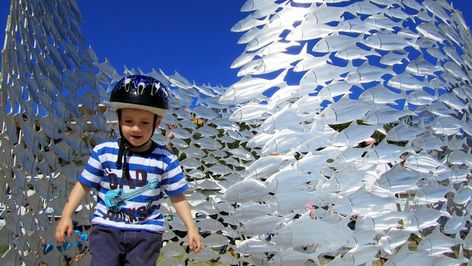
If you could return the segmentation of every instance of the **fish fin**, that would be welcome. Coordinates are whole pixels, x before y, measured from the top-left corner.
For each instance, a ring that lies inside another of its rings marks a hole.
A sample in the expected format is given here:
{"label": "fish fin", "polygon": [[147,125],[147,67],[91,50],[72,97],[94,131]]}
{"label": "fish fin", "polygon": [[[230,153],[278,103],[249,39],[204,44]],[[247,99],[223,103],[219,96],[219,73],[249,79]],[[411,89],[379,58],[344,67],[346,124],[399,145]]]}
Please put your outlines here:
{"label": "fish fin", "polygon": [[307,44],[306,42],[302,49],[300,53],[299,52],[298,60],[302,59],[306,57],[308,53],[307,50]]}
{"label": "fish fin", "polygon": [[287,85],[287,84],[284,80],[285,77],[288,72],[289,68],[286,68],[273,80],[277,82],[273,85],[276,86],[280,86],[280,87],[284,85],[284,84]]}

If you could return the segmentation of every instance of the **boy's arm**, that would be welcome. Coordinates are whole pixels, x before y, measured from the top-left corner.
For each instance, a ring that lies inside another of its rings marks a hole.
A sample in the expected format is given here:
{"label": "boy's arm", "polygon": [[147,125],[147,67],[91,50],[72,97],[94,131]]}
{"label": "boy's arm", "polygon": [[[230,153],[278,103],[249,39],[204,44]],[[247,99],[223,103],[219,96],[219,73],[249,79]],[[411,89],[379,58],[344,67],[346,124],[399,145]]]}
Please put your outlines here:
{"label": "boy's arm", "polygon": [[187,201],[184,193],[173,196],[169,196],[177,213],[183,222],[187,229],[188,244],[189,248],[193,250],[197,254],[203,247],[200,236],[197,230],[191,214],[190,207]]}
{"label": "boy's arm", "polygon": [[72,215],[82,201],[90,191],[91,189],[79,182],[76,183],[69,195],[68,200],[65,205],[62,212],[60,220],[56,227],[55,236],[56,241],[61,244],[65,243],[65,232],[69,238],[72,236],[72,231],[73,227],[72,220]]}

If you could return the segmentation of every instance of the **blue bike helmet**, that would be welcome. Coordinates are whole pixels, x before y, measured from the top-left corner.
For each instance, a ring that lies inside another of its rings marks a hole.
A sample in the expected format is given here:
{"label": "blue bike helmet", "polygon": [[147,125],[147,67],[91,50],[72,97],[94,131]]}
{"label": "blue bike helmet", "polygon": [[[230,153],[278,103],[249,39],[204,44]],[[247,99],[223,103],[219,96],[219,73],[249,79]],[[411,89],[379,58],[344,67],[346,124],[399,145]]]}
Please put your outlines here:
{"label": "blue bike helmet", "polygon": [[118,111],[119,109],[126,108],[134,108],[148,111],[162,117],[164,116],[168,107],[169,98],[167,89],[161,82],[154,78],[142,75],[132,75],[130,76],[125,76],[116,84],[111,93],[110,102],[111,107]]}

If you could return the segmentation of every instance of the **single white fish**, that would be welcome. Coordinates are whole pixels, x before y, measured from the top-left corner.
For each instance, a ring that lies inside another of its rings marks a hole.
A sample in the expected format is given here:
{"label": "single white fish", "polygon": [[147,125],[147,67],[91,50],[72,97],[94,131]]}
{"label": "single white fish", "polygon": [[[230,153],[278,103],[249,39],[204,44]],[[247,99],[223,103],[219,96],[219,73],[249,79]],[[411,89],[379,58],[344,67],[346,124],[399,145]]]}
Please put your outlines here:
{"label": "single white fish", "polygon": [[[351,65],[344,67],[337,66],[333,64],[328,64],[320,57],[316,57],[312,60],[306,58],[296,64],[293,70],[295,72],[307,71],[304,75],[300,81],[300,85],[306,86],[313,85],[324,85],[328,83],[333,80],[341,80],[341,75],[354,69]],[[325,60],[329,57],[325,56]]]}
{"label": "single white fish", "polygon": [[406,192],[410,190],[415,190],[418,188],[416,184],[423,176],[418,172],[409,170],[403,167],[399,164],[395,164],[390,170],[382,174],[377,182],[378,186],[394,193]]}
{"label": "single white fish", "polygon": [[380,142],[380,144],[376,146],[369,151],[367,153],[363,158],[367,161],[371,162],[386,163],[391,163],[400,161],[402,155],[408,153],[412,152],[411,144],[409,143],[405,146],[400,146],[393,144],[388,143],[385,139]]}
{"label": "single white fish", "polygon": [[299,46],[301,45],[301,43],[294,41],[292,42],[280,42],[272,43],[264,47],[260,48],[257,52],[257,53],[260,57],[265,56],[281,52],[286,52],[288,48]]}
{"label": "single white fish", "polygon": [[472,196],[472,189],[470,186],[466,185],[465,186],[461,186],[455,193],[454,195],[453,202],[458,205],[464,205],[471,201],[470,200]]}
{"label": "single white fish", "polygon": [[205,231],[212,232],[221,231],[225,230],[225,226],[220,222],[216,220],[209,218],[202,220],[198,220],[196,223],[196,227],[197,227],[203,232],[207,232]]}
{"label": "single white fish", "polygon": [[390,67],[384,68],[377,66],[366,64],[364,64],[359,67],[353,69],[349,71],[344,80],[352,84],[366,83],[376,81],[383,81],[382,77],[386,74],[393,74],[393,70]]}
{"label": "single white fish", "polygon": [[359,229],[368,231],[373,230],[377,232],[381,232],[385,230],[388,230],[392,228],[397,228],[400,224],[401,221],[408,217],[408,212],[402,211],[404,212],[392,211],[377,215],[376,214],[369,216],[364,216],[360,217],[356,224],[356,231],[359,227]]}
{"label": "single white fish", "polygon": [[243,12],[247,12],[256,10],[264,8],[270,5],[274,5],[275,4],[273,1],[269,1],[251,0],[247,0],[241,8],[240,11]]}
{"label": "single white fish", "polygon": [[393,20],[381,13],[377,14],[375,14],[368,17],[365,21],[366,22],[368,26],[372,27],[373,29],[384,30],[393,32],[396,28],[401,26],[401,22],[397,22]]}
{"label": "single white fish", "polygon": [[341,197],[335,193],[324,191],[323,190],[307,191],[300,189],[298,192],[294,193],[294,191],[280,191],[275,194],[273,199],[275,204],[277,208],[277,212],[282,215],[288,215],[294,212],[300,212],[306,208],[306,203],[310,201],[316,206],[327,206],[338,203],[341,199]]}
{"label": "single white fish", "polygon": [[451,252],[453,247],[463,242],[449,237],[440,232],[439,227],[436,227],[431,234],[430,234],[423,239],[418,246],[418,251],[423,251],[427,253],[431,256],[437,256],[442,254],[446,252]]}
{"label": "single white fish", "polygon": [[467,153],[461,150],[454,150],[447,156],[447,160],[450,164],[457,165],[462,165],[464,164],[470,167],[472,167],[472,154],[469,153],[471,152]]}
{"label": "single white fish", "polygon": [[270,215],[263,215],[249,220],[244,223],[237,231],[245,235],[252,236],[275,233],[280,226],[284,218],[282,217]]}
{"label": "single white fish", "polygon": [[337,51],[349,48],[350,47],[357,42],[361,40],[361,38],[338,34],[333,34],[319,40],[312,49],[313,52],[322,53],[334,52]]}
{"label": "single white fish", "polygon": [[346,12],[347,11],[354,15],[361,15],[359,14],[366,15],[370,15],[377,14],[382,12],[382,8],[374,4],[368,3],[355,3],[350,5],[346,8]]}
{"label": "single white fish", "polygon": [[435,176],[437,181],[441,182],[439,181],[449,180],[454,183],[459,183],[465,181],[467,181],[468,169],[463,169],[457,168],[453,167],[455,168],[448,168],[444,171],[436,174]]}
{"label": "single white fish", "polygon": [[327,179],[325,177],[309,174],[303,172],[289,165],[280,171],[270,176],[265,182],[267,187],[269,191],[273,193],[277,193],[283,191],[285,192],[293,190],[294,191],[298,191],[306,185],[312,183],[316,183],[322,180]]}
{"label": "single white fish", "polygon": [[468,215],[460,216],[455,213],[454,213],[451,218],[449,218],[446,222],[444,226],[443,231],[445,234],[454,234],[459,237],[461,231],[466,230],[467,228],[466,223],[470,220],[470,216]]}
{"label": "single white fish", "polygon": [[405,70],[411,74],[420,76],[427,75],[436,76],[435,72],[442,70],[439,67],[432,64],[424,59],[424,58],[420,57],[420,58],[410,62],[407,66]]}
{"label": "single white fish", "polygon": [[448,72],[455,77],[460,80],[469,80],[469,78],[467,74],[464,71],[461,66],[452,61],[448,61],[444,66],[444,69]]}
{"label": "single white fish", "polygon": [[291,29],[294,24],[298,22],[303,21],[306,15],[311,11],[310,8],[300,7],[295,6],[287,4],[282,6],[283,8],[277,11],[274,15],[270,17],[270,22],[269,20],[268,26],[272,28],[275,27],[280,27],[286,29]]}
{"label": "single white fish", "polygon": [[379,241],[382,251],[386,252],[387,254],[392,255],[397,251],[396,248],[403,245],[403,244],[407,242],[411,234],[411,232],[405,230],[393,228],[391,229],[384,234],[386,235],[381,236]]}
{"label": "single white fish", "polygon": [[258,52],[254,52],[252,53],[244,51],[244,52],[233,61],[230,67],[231,69],[242,67],[249,63],[253,61],[256,56],[258,56],[259,53]]}
{"label": "single white fish", "polygon": [[463,248],[468,250],[472,249],[472,234],[470,230],[469,231],[467,234],[467,235],[464,240],[463,244]]}
{"label": "single white fish", "polygon": [[411,60],[408,59],[408,54],[398,51],[390,51],[380,59],[380,63],[388,66],[392,66],[398,64],[407,63]]}
{"label": "single white fish", "polygon": [[310,136],[304,132],[294,130],[287,128],[289,129],[284,129],[276,132],[272,138],[268,140],[266,144],[263,146],[261,151],[262,155],[267,155],[275,153],[284,153],[294,149],[298,143],[306,141]]}
{"label": "single white fish", "polygon": [[371,27],[364,22],[365,21],[361,19],[358,17],[354,17],[356,18],[341,21],[337,27],[337,30],[339,30],[339,32],[352,33],[370,34]]}
{"label": "single white fish", "polygon": [[282,71],[277,77],[271,80],[267,79],[259,78],[254,78],[251,76],[246,76],[239,81],[235,83],[220,97],[219,102],[221,104],[233,104],[242,103],[248,101],[252,99],[261,97],[263,92],[270,88],[279,86],[284,84],[284,78],[286,74],[286,71]]}
{"label": "single white fish", "polygon": [[445,170],[445,167],[442,162],[439,161],[435,158],[424,152],[419,152],[421,153],[414,153],[408,156],[404,163],[405,167],[422,173],[437,173],[441,172]]}
{"label": "single white fish", "polygon": [[353,121],[358,119],[362,119],[365,114],[369,112],[369,106],[363,103],[343,98],[337,102],[331,104],[324,109],[315,119],[317,123],[330,124],[339,124]]}
{"label": "single white fish", "polygon": [[402,111],[389,108],[388,109],[372,110],[368,111],[365,115],[365,118],[362,120],[367,124],[375,125],[378,124],[383,124],[395,122],[401,120],[401,117],[417,115],[412,111],[406,110]]}
{"label": "single white fish", "polygon": [[421,24],[419,24],[416,28],[416,29],[419,33],[425,37],[440,43],[444,42],[446,38],[440,31],[433,22],[425,22]]}
{"label": "single white fish", "polygon": [[247,202],[253,200],[257,200],[263,198],[269,192],[265,184],[257,180],[253,179],[245,179],[229,187],[226,192],[223,196],[222,199],[229,202]]}
{"label": "single white fish", "polygon": [[333,145],[338,146],[348,145],[355,146],[367,139],[371,136],[378,127],[377,125],[359,125],[356,120],[346,128],[340,132],[333,138],[331,140]]}
{"label": "single white fish", "polygon": [[290,108],[296,110],[299,112],[305,114],[311,113],[312,114],[320,111],[320,107],[321,109],[320,105],[322,101],[319,97],[308,95],[304,95],[293,103]]}
{"label": "single white fish", "polygon": [[346,221],[343,220],[337,223],[331,223],[320,220],[306,218],[302,218],[291,222],[279,229],[273,238],[273,240],[278,246],[287,248],[290,247],[309,246],[313,244],[318,244],[317,252],[319,253],[335,251],[341,247],[349,245],[353,243],[353,232],[347,225]]}
{"label": "single white fish", "polygon": [[371,56],[373,55],[378,56],[379,54],[373,49],[369,51],[359,47],[355,46],[353,47],[349,47],[345,49],[338,50],[335,55],[337,57],[346,60],[363,59],[367,59],[367,56]]}
{"label": "single white fish", "polygon": [[299,59],[303,59],[301,61],[297,63],[293,69],[293,71],[298,72],[306,71],[317,67],[326,66],[329,59],[329,54],[321,56],[316,56],[306,53]]}
{"label": "single white fish", "polygon": [[229,119],[232,121],[238,122],[242,122],[251,121],[259,119],[261,120],[264,119],[264,114],[266,114],[266,112],[268,105],[264,104],[256,103],[249,103],[242,106],[237,109],[230,115]]}
{"label": "single white fish", "polygon": [[391,90],[380,84],[379,84],[377,85],[362,92],[362,93],[359,97],[359,101],[378,103],[376,104],[391,103],[393,104],[396,100],[398,100],[406,97],[403,93],[397,93]]}
{"label": "single white fish", "polygon": [[446,200],[446,194],[450,192],[451,189],[448,187],[440,185],[437,183],[431,183],[422,187],[417,190],[414,198],[413,201],[418,204],[430,204],[447,201]]}
{"label": "single white fish", "polygon": [[452,137],[444,139],[444,145],[446,145],[449,150],[453,151],[462,149],[466,143],[464,138],[453,135]]}
{"label": "single white fish", "polygon": [[267,30],[264,28],[260,31],[264,33],[262,34],[255,35],[254,38],[247,43],[246,47],[246,51],[250,52],[255,51],[259,49],[272,43],[276,43],[281,41],[281,37],[279,37],[279,36],[284,29],[280,27],[271,27],[273,28],[268,28]]}
{"label": "single white fish", "polygon": [[339,256],[334,259],[330,262],[326,264],[327,266],[356,265],[360,265],[371,262],[376,260],[376,255],[381,248],[377,245],[357,245],[351,249],[347,252],[341,257]]}
{"label": "single white fish", "polygon": [[318,38],[322,38],[327,36],[333,32],[333,27],[330,26],[326,24],[319,24],[318,23],[316,27],[311,26],[313,25],[309,23],[302,23],[290,31],[285,38],[288,41],[305,41],[314,39]]}
{"label": "single white fish", "polygon": [[264,240],[263,240],[256,238],[249,238],[237,244],[236,249],[240,252],[244,254],[256,254],[273,253],[277,252],[281,249],[280,248]]}
{"label": "single white fish", "polygon": [[464,63],[464,59],[458,54],[456,49],[453,47],[448,46],[444,46],[443,49],[446,55],[451,59],[458,65],[463,65]]}
{"label": "single white fish", "polygon": [[243,203],[237,208],[236,208],[232,214],[236,218],[245,220],[271,214],[274,213],[274,208],[270,205],[252,202],[246,202],[248,203]]}
{"label": "single white fish", "polygon": [[394,127],[389,130],[387,136],[386,135],[387,140],[400,142],[401,141],[408,141],[415,138],[423,133],[423,130],[417,127],[411,126],[405,123],[400,122]]}
{"label": "single white fish", "polygon": [[300,129],[300,125],[306,121],[312,120],[312,114],[302,114],[290,109],[287,107],[282,109],[271,115],[264,120],[260,126],[261,130],[265,132],[272,132],[275,130],[291,129],[296,130]]}
{"label": "single white fish", "polygon": [[268,22],[269,18],[267,17],[263,19],[255,18],[257,17],[252,14],[250,14],[243,19],[237,22],[236,24],[232,26],[230,30],[233,32],[243,32],[249,30],[258,26],[266,24]]}
{"label": "single white fish", "polygon": [[194,262],[195,263],[205,263],[205,262],[218,259],[221,255],[217,253],[212,249],[208,247],[203,247],[201,251],[198,253],[191,252],[189,253],[185,253],[184,256],[185,260],[190,260]]}
{"label": "single white fish", "polygon": [[389,79],[387,83],[388,85],[398,89],[405,90],[414,89],[412,90],[418,89],[422,89],[423,87],[427,87],[427,84],[420,80],[414,76],[406,72],[403,72],[403,73],[395,75],[390,79]]}
{"label": "single white fish", "polygon": [[307,253],[298,251],[291,247],[283,249],[276,253],[266,262],[261,262],[257,265],[272,265],[276,266],[293,265],[304,265],[309,262],[314,261],[318,265],[318,257],[314,254]]}
{"label": "single white fish", "polygon": [[[406,20],[406,19],[410,18],[410,14],[406,13],[401,7],[395,7],[393,4],[389,3],[389,8],[384,11],[387,16],[402,20]],[[378,4],[383,4],[383,1],[378,1],[377,5]],[[398,1],[397,1],[392,1],[396,3],[398,3]]]}
{"label": "single white fish", "polygon": [[416,90],[406,96],[406,102],[409,103],[416,105],[429,105],[427,109],[433,109],[433,106],[437,104],[443,104],[439,102],[435,102],[438,98],[436,94],[432,94],[423,90]]}
{"label": "single white fish", "polygon": [[333,97],[339,96],[343,94],[347,94],[350,93],[350,89],[352,88],[352,84],[348,83],[344,81],[340,81],[335,83],[329,83],[331,84],[322,87],[319,92],[317,96],[323,99],[332,100]]}
{"label": "single white fish", "polygon": [[467,109],[467,107],[466,103],[453,93],[447,93],[442,95],[437,99],[441,101],[452,108],[460,112]]}
{"label": "single white fish", "polygon": [[237,76],[254,75],[265,74],[274,72],[280,70],[284,69],[288,69],[292,67],[292,63],[294,63],[304,58],[306,53],[306,46],[302,50],[302,52],[298,54],[280,53],[270,54],[260,59],[256,59],[250,63],[254,63],[250,67],[243,66],[238,72]]}
{"label": "single white fish", "polygon": [[442,5],[438,2],[434,1],[428,1],[424,3],[424,7],[429,11],[436,17],[442,20],[443,22],[450,23],[451,17],[443,7],[440,6]]}
{"label": "single white fish", "polygon": [[383,212],[387,212],[396,210],[396,204],[397,200],[392,197],[385,197],[385,195],[380,196],[380,195],[373,193],[369,191],[363,186],[353,193],[346,195],[346,199],[348,200],[351,206],[352,211],[351,215],[367,215],[378,214]]}
{"label": "single white fish", "polygon": [[435,150],[442,151],[442,147],[444,146],[443,142],[439,136],[435,136],[429,132],[427,134],[421,135],[417,137],[413,140],[412,145],[414,148],[418,148],[426,150]]}
{"label": "single white fish", "polygon": [[[296,107],[298,106],[289,106],[292,101],[299,98],[310,94],[314,92],[313,86],[308,86],[302,82],[300,85],[284,85],[271,96],[268,103],[268,112],[272,114],[285,108],[289,110],[297,112],[301,114],[305,113],[304,111],[300,112]],[[316,109],[317,108],[311,108]]]}
{"label": "single white fish", "polygon": [[[309,132],[311,133],[310,137],[295,148],[297,151],[305,153],[320,149],[329,146],[329,141],[337,132],[327,124],[321,123],[317,123],[316,120]],[[335,151],[339,149],[339,147],[334,147]]]}
{"label": "single white fish", "polygon": [[[184,77],[179,73],[176,71],[174,71],[174,74],[170,75],[166,75],[167,79],[173,84],[180,88],[186,89],[190,89],[192,88],[192,84]],[[165,75],[162,71],[161,70],[161,74],[164,75]]]}
{"label": "single white fish", "polygon": [[330,192],[333,192],[345,194],[351,193],[357,190],[362,187],[365,183],[365,179],[372,177],[363,170],[358,170],[353,166],[349,165],[344,168],[339,170],[334,173],[329,175],[325,173],[323,175],[328,175],[329,179],[323,178],[312,179],[311,183],[315,183],[319,182],[317,188]]}
{"label": "single white fish", "polygon": [[388,259],[388,260],[385,264],[385,266],[405,265],[432,265],[432,257],[428,256],[428,253],[424,252],[416,251],[410,251],[406,242],[397,253]]}
{"label": "single white fish", "polygon": [[404,37],[400,37],[399,35],[387,31],[383,31],[372,35],[366,38],[363,44],[376,49],[387,51],[391,51],[404,49],[405,47],[414,45],[413,40]]}
{"label": "single white fish", "polygon": [[267,179],[271,175],[277,172],[293,162],[295,162],[295,158],[291,155],[287,154],[288,155],[276,155],[262,156],[255,161],[249,166],[246,169],[246,173],[245,178],[262,178]]}
{"label": "single white fish", "polygon": [[222,235],[223,234],[211,234],[202,239],[202,241],[206,247],[216,248],[226,246],[230,241],[227,237]]}
{"label": "single white fish", "polygon": [[274,133],[260,132],[259,132],[251,138],[247,143],[247,147],[252,148],[260,147],[264,145],[264,143],[265,143],[273,137]]}
{"label": "single white fish", "polygon": [[430,227],[439,225],[438,219],[443,216],[450,218],[451,216],[447,211],[443,210],[438,210],[422,205],[414,211],[411,214],[404,222],[404,230],[412,232],[416,232],[424,229]]}
{"label": "single white fish", "polygon": [[295,167],[300,170],[309,173],[313,173],[318,172],[329,158],[336,158],[340,154],[340,150],[333,147],[334,148],[328,149],[329,148],[319,151],[314,150],[308,153],[302,158],[295,163]]}

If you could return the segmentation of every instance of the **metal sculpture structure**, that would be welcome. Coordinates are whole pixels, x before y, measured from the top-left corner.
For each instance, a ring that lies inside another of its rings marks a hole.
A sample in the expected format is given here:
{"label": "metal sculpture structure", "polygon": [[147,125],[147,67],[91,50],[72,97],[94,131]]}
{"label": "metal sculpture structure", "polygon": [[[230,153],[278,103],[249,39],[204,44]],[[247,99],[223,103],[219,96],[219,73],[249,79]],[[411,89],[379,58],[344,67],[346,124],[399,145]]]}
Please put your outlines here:
{"label": "metal sculpture structure", "polygon": [[[173,97],[172,108],[155,137],[156,142],[170,144],[179,157],[192,189],[189,197],[206,247],[198,254],[188,254],[183,246],[183,226],[166,203],[169,230],[165,234],[159,265],[182,265],[186,263],[218,262],[224,265],[297,265],[316,264],[339,265],[385,264],[458,265],[467,262],[472,248],[471,221],[471,141],[472,53],[470,32],[460,13],[443,0],[404,1],[288,0],[282,1],[248,0],[240,11],[251,13],[233,27],[232,31],[245,32],[238,41],[247,48],[232,64],[242,78],[228,88],[192,84],[177,73],[170,75],[154,70],[148,74],[165,82]],[[80,13],[75,1],[12,1],[2,56],[1,90],[2,106],[0,201],[5,204],[5,225],[0,229],[1,243],[9,243],[9,249],[0,260],[3,265],[34,264],[60,265],[65,262],[88,265],[87,232],[94,194],[76,212],[76,236],[66,246],[56,246],[54,240],[55,216],[60,212],[69,190],[94,144],[113,134],[115,116],[101,106],[107,99],[107,91],[120,76],[108,60],[100,64],[91,48],[86,47],[80,29]],[[125,70],[126,74],[142,72],[138,70]]]}

